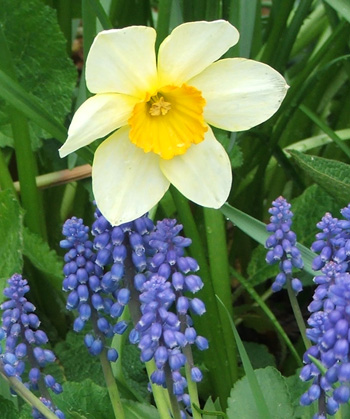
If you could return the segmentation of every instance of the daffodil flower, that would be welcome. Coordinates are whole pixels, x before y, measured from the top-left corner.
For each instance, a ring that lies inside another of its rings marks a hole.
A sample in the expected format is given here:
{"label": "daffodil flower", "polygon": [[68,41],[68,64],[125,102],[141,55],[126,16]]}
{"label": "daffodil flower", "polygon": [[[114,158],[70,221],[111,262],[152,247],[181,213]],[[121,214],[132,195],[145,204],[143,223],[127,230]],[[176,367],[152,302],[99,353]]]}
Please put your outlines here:
{"label": "daffodil flower", "polygon": [[99,138],[112,134],[100,144],[95,153],[92,171],[93,191],[98,207],[113,226],[135,219],[151,209],[163,196],[171,183],[189,200],[206,207],[219,208],[226,200],[230,191],[232,179],[230,161],[222,145],[216,139],[209,125],[230,131],[246,130],[269,119],[277,110],[286,93],[288,87],[283,77],[269,66],[249,59],[237,58],[217,60],[232,46],[238,42],[239,34],[235,27],[223,20],[209,22],[193,22],[180,25],[161,43],[157,58],[155,51],[156,31],[151,27],[138,26],[102,31],[95,38],[88,55],[86,65],[86,81],[88,89],[95,95],[85,101],[75,114],[69,128],[67,140],[60,150],[61,158]]}

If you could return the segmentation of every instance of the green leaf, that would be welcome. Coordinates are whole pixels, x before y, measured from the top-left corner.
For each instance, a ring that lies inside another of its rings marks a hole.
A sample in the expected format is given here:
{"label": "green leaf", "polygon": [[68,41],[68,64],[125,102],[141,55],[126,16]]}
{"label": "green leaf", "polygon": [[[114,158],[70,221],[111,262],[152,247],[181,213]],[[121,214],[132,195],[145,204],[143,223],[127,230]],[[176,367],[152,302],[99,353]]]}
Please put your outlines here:
{"label": "green leaf", "polygon": [[[8,46],[11,53],[18,81],[24,91],[36,97],[35,104],[39,103],[46,113],[55,116],[52,120],[57,120],[62,124],[70,111],[72,92],[76,83],[77,73],[72,61],[66,54],[66,41],[58,25],[55,11],[46,5],[40,0],[27,0],[23,2],[19,0],[2,0],[0,11],[0,23],[6,36]],[[36,146],[40,137],[49,136],[44,131],[33,126],[37,139]],[[0,110],[4,110],[5,105],[2,101]],[[1,86],[5,79],[1,78]],[[21,35],[19,37],[19,27]]]}
{"label": "green leaf", "polygon": [[292,206],[292,210],[294,214],[293,221],[293,230],[297,235],[298,242],[300,242],[308,246],[310,246],[315,239],[315,234],[319,231],[316,226],[316,225],[327,212],[331,212],[336,218],[339,214],[339,205],[332,196],[316,184],[314,184],[306,189],[300,196],[291,201]]}
{"label": "green leaf", "polygon": [[[265,245],[266,240],[269,235],[266,229],[266,225],[260,221],[229,205],[230,204],[225,203],[220,209],[227,218],[231,221],[239,228],[259,243]],[[297,246],[301,253],[304,263],[304,270],[314,276],[314,272],[311,267],[313,259],[316,255],[310,250],[297,242]]]}
{"label": "green leaf", "polygon": [[[15,273],[21,273],[23,262],[22,254],[23,242],[22,233],[23,235],[23,212],[13,194],[10,190],[0,191],[0,253],[1,257],[0,270],[0,288],[3,288],[6,279]],[[1,293],[0,302],[2,299],[2,291]]]}
{"label": "green leaf", "polygon": [[[264,397],[271,413],[271,418],[276,419],[290,419],[294,417],[292,404],[284,377],[273,367],[270,366],[263,369],[255,370],[255,374]],[[237,382],[231,392],[228,402],[227,414],[229,419],[239,418],[240,419],[248,419],[261,417],[261,412],[256,406],[250,388],[247,377],[245,377]]]}
{"label": "green leaf", "polygon": [[80,382],[90,378],[97,384],[104,385],[104,379],[101,366],[98,357],[94,357],[89,354],[88,351],[83,342],[84,337],[84,333],[79,333],[69,332],[66,336],[65,341],[60,342],[55,346],[54,351],[64,369],[65,375],[67,380],[70,381]]}
{"label": "green leaf", "polygon": [[350,22],[350,3],[347,1],[349,0],[323,0],[327,3],[333,8],[343,17],[349,22]]}
{"label": "green leaf", "polygon": [[[226,415],[222,412],[221,411],[221,407],[216,404],[220,404],[219,403],[218,399],[214,404],[211,395],[206,402],[203,408],[203,411],[208,413],[203,413],[203,419],[221,419],[224,414],[226,418]],[[221,415],[215,415],[216,411],[221,413]]]}
{"label": "green leaf", "polygon": [[246,350],[251,362],[254,369],[263,368],[269,366],[276,367],[276,362],[274,357],[269,351],[266,345],[260,344],[253,342],[244,342],[244,346]]}
{"label": "green leaf", "polygon": [[4,419],[18,419],[19,415],[19,413],[15,406],[13,402],[4,398],[0,396],[0,406],[1,418]]}
{"label": "green leaf", "polygon": [[125,413],[125,417],[128,419],[159,419],[159,414],[154,406],[148,404],[135,402],[130,400],[123,400],[122,402]]}
{"label": "green leaf", "polygon": [[91,379],[87,379],[79,383],[71,382],[67,382],[63,384],[63,393],[58,396],[54,397],[55,404],[65,413],[66,417],[83,418],[88,418],[109,419],[114,417],[108,394],[107,389],[96,384]]}
{"label": "green leaf", "polygon": [[307,155],[296,151],[289,151],[292,157],[298,165],[300,167],[320,186],[343,205],[347,205],[349,201],[350,191],[350,166],[345,163],[320,157]]}
{"label": "green leaf", "polygon": [[216,297],[224,309],[229,319],[230,324],[233,332],[239,354],[242,361],[243,366],[248,382],[249,389],[251,393],[252,397],[252,403],[257,410],[258,414],[253,417],[264,419],[271,419],[271,412],[267,404],[263,393],[261,387],[258,382],[250,361],[241,339],[234,323],[228,311],[218,296]]}
{"label": "green leaf", "polygon": [[[91,379],[87,379],[79,383],[67,382],[63,384],[63,393],[58,396],[54,396],[54,401],[59,408],[69,417],[80,419],[86,418],[89,419],[95,418],[102,419],[109,419],[114,417],[107,389],[96,384]],[[140,403],[128,400],[122,400],[125,413],[125,418],[130,419],[158,419],[159,415],[154,407],[145,403]]]}
{"label": "green leaf", "polygon": [[302,419],[309,419],[313,417],[317,410],[317,402],[309,406],[300,406],[300,398],[302,394],[308,390],[310,386],[310,382],[306,382],[302,381],[299,377],[300,370],[297,370],[295,374],[291,376],[285,378],[285,382],[288,388],[293,407],[294,409],[295,415],[294,417]]}
{"label": "green leaf", "polygon": [[62,274],[63,266],[63,259],[59,257],[55,251],[49,248],[48,244],[38,235],[32,232],[28,229],[24,227],[23,234],[23,241],[24,245],[23,249],[23,253],[31,262],[35,267],[48,276],[54,279],[52,283],[56,289],[61,291],[62,287],[63,273]]}
{"label": "green leaf", "polygon": [[148,400],[150,395],[147,389],[147,385],[149,381],[146,371],[145,366],[140,360],[140,353],[139,349],[135,346],[126,341],[122,353],[122,369],[126,384],[132,391],[134,393],[138,394],[142,399]]}

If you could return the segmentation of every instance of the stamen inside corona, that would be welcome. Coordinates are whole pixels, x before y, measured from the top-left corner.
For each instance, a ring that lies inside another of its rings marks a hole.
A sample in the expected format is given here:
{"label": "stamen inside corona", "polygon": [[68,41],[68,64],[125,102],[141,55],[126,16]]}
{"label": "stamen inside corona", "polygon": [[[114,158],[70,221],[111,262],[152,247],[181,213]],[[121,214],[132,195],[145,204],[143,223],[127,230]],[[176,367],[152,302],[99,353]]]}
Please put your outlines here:
{"label": "stamen inside corona", "polygon": [[171,103],[165,101],[163,96],[162,96],[158,99],[157,95],[155,99],[151,98],[150,102],[152,102],[152,100],[154,100],[149,110],[149,113],[153,116],[155,116],[166,115],[171,108]]}
{"label": "stamen inside corona", "polygon": [[129,119],[130,130],[129,137],[132,143],[141,148],[146,152],[154,152],[164,159],[170,159],[177,155],[184,154],[189,147],[193,144],[197,144],[203,141],[205,133],[208,128],[204,121],[203,114],[203,110],[206,102],[202,96],[200,91],[193,87],[184,84],[180,87],[174,86],[166,86],[161,89],[152,97],[148,94],[146,100],[135,105],[132,115]]}

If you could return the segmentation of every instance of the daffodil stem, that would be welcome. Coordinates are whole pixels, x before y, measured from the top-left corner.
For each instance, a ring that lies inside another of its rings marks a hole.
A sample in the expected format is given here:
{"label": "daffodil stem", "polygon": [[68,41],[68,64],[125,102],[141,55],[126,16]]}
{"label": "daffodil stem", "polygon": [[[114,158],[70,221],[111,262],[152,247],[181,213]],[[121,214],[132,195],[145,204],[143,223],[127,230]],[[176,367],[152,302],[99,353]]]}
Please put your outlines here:
{"label": "daffodil stem", "polygon": [[170,21],[172,0],[159,0],[158,11],[157,33],[156,46],[156,50],[158,50],[161,43],[169,33],[169,27]]}
{"label": "daffodil stem", "polygon": [[[214,292],[223,302],[232,319],[233,315],[232,293],[230,283],[229,266],[225,226],[224,218],[220,210],[208,208],[203,208],[208,251],[210,271]],[[226,357],[231,376],[232,382],[236,382],[238,378],[238,367],[236,343],[232,333],[229,321],[225,312],[219,307],[220,322],[222,326],[223,337],[225,341],[225,349],[227,353]]]}
{"label": "daffodil stem", "polygon": [[0,148],[0,188],[3,189],[10,189],[15,193],[13,194],[17,197],[16,191],[13,182],[12,178],[9,171],[3,154]]}
{"label": "daffodil stem", "polygon": [[[204,335],[209,341],[209,349],[203,353],[204,361],[208,368],[210,381],[213,387],[212,390],[213,397],[219,397],[223,408],[227,408],[227,399],[233,384],[233,378],[228,363],[226,346],[221,322],[217,320],[221,318],[210,273],[202,241],[188,201],[182,194],[173,187],[171,187],[171,193],[178,212],[179,219],[183,223],[186,236],[191,238],[192,244],[189,250],[191,255],[195,257],[199,264],[200,268],[199,274],[204,282],[204,286],[198,294],[205,304],[207,310],[204,316],[194,318],[198,331]],[[232,350],[232,347],[227,349]]]}

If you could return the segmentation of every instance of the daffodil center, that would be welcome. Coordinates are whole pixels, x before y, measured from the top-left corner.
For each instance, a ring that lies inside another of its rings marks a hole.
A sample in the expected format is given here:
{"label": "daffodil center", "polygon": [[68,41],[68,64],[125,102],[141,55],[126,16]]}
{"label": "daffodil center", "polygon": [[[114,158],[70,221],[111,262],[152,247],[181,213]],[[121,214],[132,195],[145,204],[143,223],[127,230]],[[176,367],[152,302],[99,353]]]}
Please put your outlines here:
{"label": "daffodil center", "polygon": [[199,90],[191,86],[184,84],[181,86],[164,86],[155,94],[146,94],[145,100],[135,105],[131,116],[128,121],[130,128],[129,137],[132,143],[141,148],[146,152],[154,152],[164,159],[170,159],[178,155],[184,154],[189,147],[193,144],[197,144],[204,140],[204,135],[208,128],[204,121],[203,112],[206,103]]}
{"label": "daffodil center", "polygon": [[158,94],[150,98],[149,104],[151,105],[149,111],[150,115],[154,116],[158,116],[162,115],[162,116],[166,115],[171,108],[171,103],[165,101],[164,97]]}

